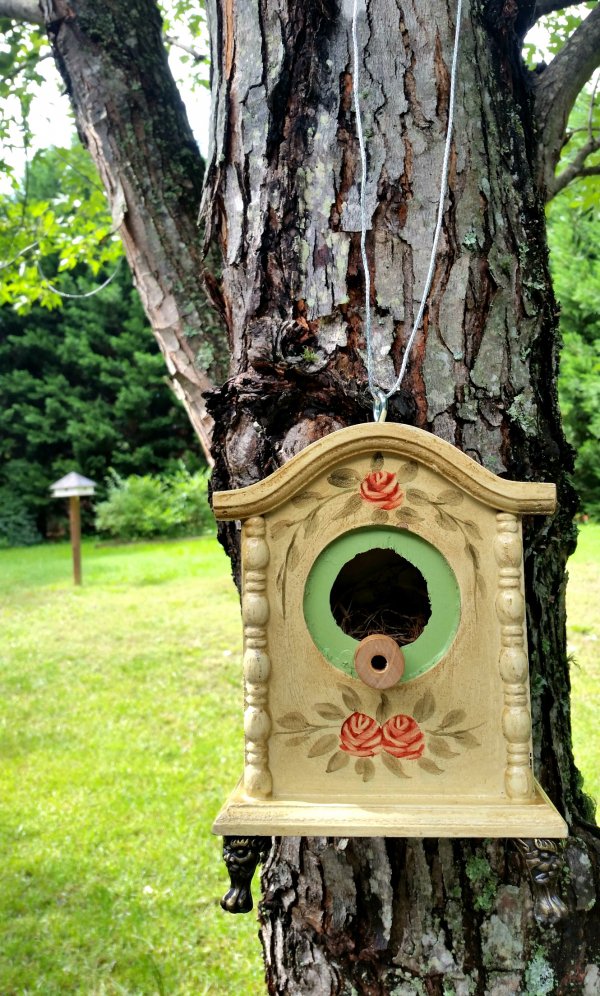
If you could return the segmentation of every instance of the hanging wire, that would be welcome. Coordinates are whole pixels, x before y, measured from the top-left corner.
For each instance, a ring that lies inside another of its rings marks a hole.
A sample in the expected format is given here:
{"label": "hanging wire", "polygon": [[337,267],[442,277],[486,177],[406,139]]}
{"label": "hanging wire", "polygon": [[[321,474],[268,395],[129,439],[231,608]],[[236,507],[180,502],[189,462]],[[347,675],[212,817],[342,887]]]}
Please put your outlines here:
{"label": "hanging wire", "polygon": [[353,55],[353,89],[357,131],[361,160],[361,180],[360,203],[361,225],[361,254],[364,272],[365,294],[365,334],[367,346],[367,369],[369,389],[373,398],[373,414],[376,421],[385,421],[388,399],[399,390],[404,377],[413,344],[422,320],[434,274],[437,249],[443,222],[444,206],[447,188],[453,126],[462,6],[462,0],[457,0],[453,55],[451,67],[447,130],[441,174],[440,189],[437,216],[428,271],[418,312],[405,348],[398,377],[390,390],[386,392],[378,386],[375,380],[370,296],[371,292],[370,274],[366,252],[366,237],[367,225],[366,194],[367,162],[360,107],[358,78],[359,74],[359,54],[357,29],[359,0],[354,0],[352,23]]}
{"label": "hanging wire", "polygon": [[373,352],[370,297],[371,287],[369,266],[366,251],[366,240],[367,222],[366,199],[367,162],[360,108],[359,83],[359,56],[357,26],[359,0],[354,0],[352,23],[353,55],[353,89],[357,134],[360,148],[361,170],[360,203],[361,227],[361,239],[360,246],[364,275],[365,297],[365,334],[367,346],[367,369],[369,389],[374,399],[376,388],[373,376]]}
{"label": "hanging wire", "polygon": [[88,292],[76,294],[63,292],[54,286],[46,276],[43,271],[41,264],[38,259],[37,264],[38,272],[45,281],[50,290],[62,298],[69,299],[85,299],[90,298],[101,292],[113,281],[120,269],[121,260],[119,260],[115,269],[105,281],[95,288]]}

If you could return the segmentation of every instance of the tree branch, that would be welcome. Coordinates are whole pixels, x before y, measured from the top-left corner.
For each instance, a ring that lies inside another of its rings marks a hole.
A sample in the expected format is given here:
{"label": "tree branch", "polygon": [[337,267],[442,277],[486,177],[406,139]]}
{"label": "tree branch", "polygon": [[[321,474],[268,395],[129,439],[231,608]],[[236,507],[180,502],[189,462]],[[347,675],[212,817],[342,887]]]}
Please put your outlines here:
{"label": "tree branch", "polygon": [[543,17],[555,12],[563,10],[575,5],[574,3],[569,3],[568,0],[540,0],[535,4],[533,23]]}
{"label": "tree branch", "polygon": [[554,172],[559,159],[569,114],[579,93],[600,62],[600,6],[599,4],[579,26],[550,64],[537,78],[535,86],[535,95],[539,141],[539,156],[541,180],[549,191],[553,187]]}
{"label": "tree branch", "polygon": [[551,186],[548,187],[548,199],[552,198],[574,180],[586,176],[600,175],[600,166],[586,166],[585,161],[590,154],[600,149],[600,137],[592,137],[577,151],[574,157],[560,174],[553,176]]}
{"label": "tree branch", "polygon": [[194,61],[199,63],[208,61],[208,55],[199,51],[191,46],[184,43],[171,34],[165,34],[165,40],[171,45],[180,49],[190,55],[194,60]]}
{"label": "tree branch", "polygon": [[37,0],[0,0],[0,17],[36,24],[41,26],[44,22],[43,16],[39,6]]}

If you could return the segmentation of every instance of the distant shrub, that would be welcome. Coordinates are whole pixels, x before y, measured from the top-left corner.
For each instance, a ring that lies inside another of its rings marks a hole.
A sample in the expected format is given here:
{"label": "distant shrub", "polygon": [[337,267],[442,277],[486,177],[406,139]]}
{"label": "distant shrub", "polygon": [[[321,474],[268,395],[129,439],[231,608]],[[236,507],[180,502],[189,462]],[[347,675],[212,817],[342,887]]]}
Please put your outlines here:
{"label": "distant shrub", "polygon": [[33,545],[41,542],[42,538],[36,527],[34,516],[23,504],[19,497],[10,493],[8,489],[0,488],[0,548],[4,548]]}
{"label": "distant shrub", "polygon": [[213,528],[214,521],[207,497],[208,474],[201,471],[191,474],[184,468],[180,468],[177,472],[168,476],[147,475],[122,478],[113,470],[108,485],[108,496],[106,500],[98,504],[96,511],[96,527],[99,532],[122,540],[156,537],[176,537],[199,534]]}

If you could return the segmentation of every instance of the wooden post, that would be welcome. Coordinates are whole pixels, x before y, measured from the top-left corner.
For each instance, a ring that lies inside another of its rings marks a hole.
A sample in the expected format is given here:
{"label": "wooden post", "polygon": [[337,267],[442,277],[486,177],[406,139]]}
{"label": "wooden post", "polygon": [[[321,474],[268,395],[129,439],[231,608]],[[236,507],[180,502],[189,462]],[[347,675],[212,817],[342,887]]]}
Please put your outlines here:
{"label": "wooden post", "polygon": [[69,499],[69,509],[70,535],[72,551],[73,569],[74,585],[81,585],[82,581],[81,568],[81,529],[80,506],[80,500],[79,496],[71,496]]}

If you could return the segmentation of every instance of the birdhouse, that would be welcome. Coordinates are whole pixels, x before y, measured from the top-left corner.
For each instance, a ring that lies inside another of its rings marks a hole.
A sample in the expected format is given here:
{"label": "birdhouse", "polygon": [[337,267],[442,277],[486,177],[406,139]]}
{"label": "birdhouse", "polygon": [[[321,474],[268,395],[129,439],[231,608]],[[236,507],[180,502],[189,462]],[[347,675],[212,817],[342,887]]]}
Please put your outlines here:
{"label": "birdhouse", "polygon": [[52,498],[89,496],[94,495],[96,486],[95,482],[76,472],[71,472],[49,486]]}
{"label": "birdhouse", "polygon": [[79,586],[82,582],[81,557],[81,534],[80,497],[94,495],[96,486],[95,482],[76,472],[71,472],[49,486],[52,498],[65,497],[69,499],[69,512],[70,534],[72,553],[74,583]]}
{"label": "birdhouse", "polygon": [[238,491],[215,493],[213,500],[217,520],[242,520],[242,613],[244,633],[245,759],[243,777],[214,824],[214,833],[230,836],[259,835],[563,837],[567,826],[533,777],[521,516],[552,513],[556,504],[554,485],[501,480],[442,439],[412,427],[378,423],[342,429],[312,444],[263,481]]}

